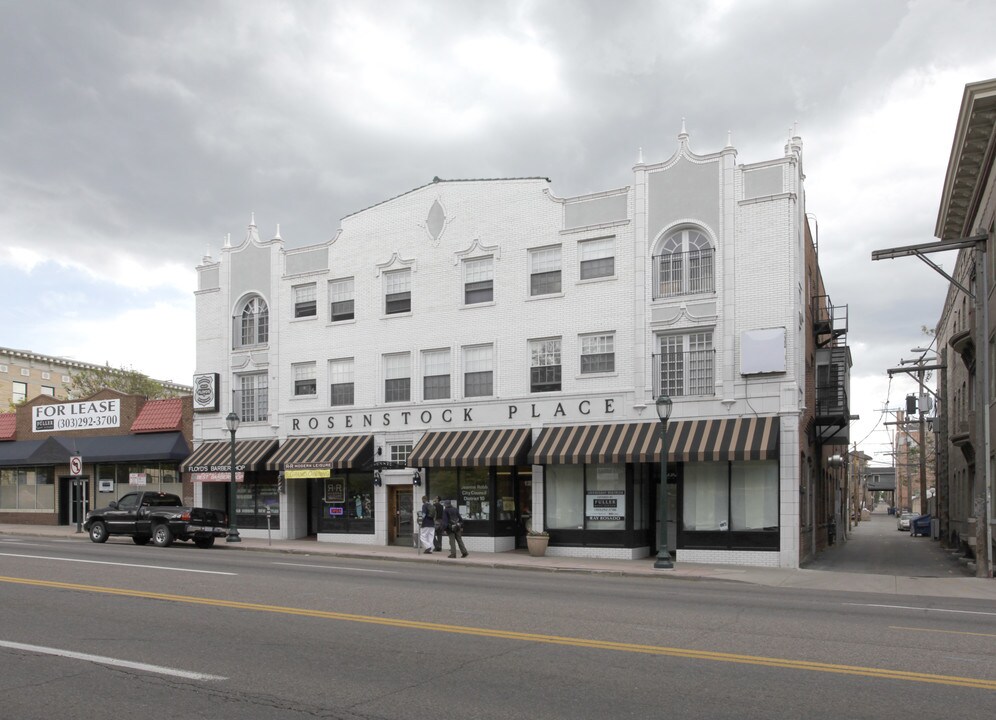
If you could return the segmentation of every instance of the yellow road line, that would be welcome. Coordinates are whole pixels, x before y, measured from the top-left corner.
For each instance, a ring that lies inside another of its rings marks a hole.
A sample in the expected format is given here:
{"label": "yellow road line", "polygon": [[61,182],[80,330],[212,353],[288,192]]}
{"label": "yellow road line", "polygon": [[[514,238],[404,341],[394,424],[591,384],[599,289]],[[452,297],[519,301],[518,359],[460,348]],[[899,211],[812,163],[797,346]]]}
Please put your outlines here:
{"label": "yellow road line", "polygon": [[983,679],[824,663],[728,653],[567,637],[387,618],[299,608],[140,591],[134,590],[0,576],[0,582],[189,604],[363,623],[410,629],[452,633],[491,638],[683,658],[840,674],[983,689],[996,691],[996,680]]}
{"label": "yellow road line", "polygon": [[937,629],[896,626],[889,626],[890,629],[910,631],[925,632],[962,635],[996,638],[996,634],[977,633],[961,631],[953,631]]}

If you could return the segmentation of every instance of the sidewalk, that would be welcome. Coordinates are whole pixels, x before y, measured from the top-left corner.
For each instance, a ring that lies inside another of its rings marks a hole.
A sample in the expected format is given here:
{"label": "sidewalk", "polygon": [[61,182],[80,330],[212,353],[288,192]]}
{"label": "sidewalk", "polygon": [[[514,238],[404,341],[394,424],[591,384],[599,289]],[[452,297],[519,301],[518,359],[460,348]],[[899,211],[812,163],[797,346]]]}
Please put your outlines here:
{"label": "sidewalk", "polygon": [[[490,568],[558,572],[568,572],[668,579],[733,581],[771,587],[891,594],[912,597],[939,597],[996,600],[996,581],[970,577],[935,578],[799,569],[769,568],[687,563],[675,563],[674,569],[654,569],[654,558],[635,560],[619,560],[549,556],[532,558],[525,550],[500,553],[471,553],[468,558],[449,559],[445,552],[426,555],[411,548],[318,542],[314,540],[271,540],[243,537],[240,543],[219,542],[211,552],[238,550],[409,562],[459,564]],[[75,527],[0,524],[0,546],[5,536],[42,537],[89,542],[88,534],[76,532]],[[110,542],[131,542],[126,538],[112,538]]]}

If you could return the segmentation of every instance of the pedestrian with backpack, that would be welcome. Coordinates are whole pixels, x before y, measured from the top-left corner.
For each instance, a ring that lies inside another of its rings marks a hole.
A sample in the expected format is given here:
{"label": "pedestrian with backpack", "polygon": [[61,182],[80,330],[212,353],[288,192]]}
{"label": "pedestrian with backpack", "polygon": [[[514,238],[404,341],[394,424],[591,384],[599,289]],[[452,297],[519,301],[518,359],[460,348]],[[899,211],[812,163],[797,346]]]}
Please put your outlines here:
{"label": "pedestrian with backpack", "polygon": [[463,521],[456,504],[456,500],[451,500],[449,506],[445,508],[444,515],[444,527],[449,538],[449,558],[456,558],[456,549],[458,546],[461,552],[461,557],[466,558],[468,554],[462,538],[463,528]]}

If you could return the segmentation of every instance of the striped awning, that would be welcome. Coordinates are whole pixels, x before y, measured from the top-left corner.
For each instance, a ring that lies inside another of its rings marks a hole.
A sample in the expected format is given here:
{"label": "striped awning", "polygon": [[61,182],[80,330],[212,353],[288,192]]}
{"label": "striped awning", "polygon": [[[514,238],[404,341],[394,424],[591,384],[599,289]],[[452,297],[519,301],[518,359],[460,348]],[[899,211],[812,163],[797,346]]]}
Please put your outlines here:
{"label": "striped awning", "polygon": [[306,437],[292,437],[285,440],[278,450],[267,462],[266,468],[272,470],[334,469],[339,470],[360,468],[372,462],[373,454],[373,435],[349,435]]}
{"label": "striped awning", "polygon": [[[231,441],[215,441],[201,444],[179,467],[182,472],[200,473],[215,472],[231,472]],[[263,469],[263,461],[277,446],[277,439],[259,439],[255,440],[237,440],[235,444],[236,471],[254,471]]]}
{"label": "striped awning", "polygon": [[[542,430],[530,454],[530,462],[536,464],[580,464],[643,463],[660,461],[661,427],[659,422],[550,427]],[[668,425],[669,461],[713,461],[778,459],[778,419],[774,417],[745,418],[673,421]]]}
{"label": "striped awning", "polygon": [[433,468],[525,465],[531,440],[531,430],[527,428],[515,429],[505,429],[427,432],[413,449],[408,458],[407,466],[417,468]]}

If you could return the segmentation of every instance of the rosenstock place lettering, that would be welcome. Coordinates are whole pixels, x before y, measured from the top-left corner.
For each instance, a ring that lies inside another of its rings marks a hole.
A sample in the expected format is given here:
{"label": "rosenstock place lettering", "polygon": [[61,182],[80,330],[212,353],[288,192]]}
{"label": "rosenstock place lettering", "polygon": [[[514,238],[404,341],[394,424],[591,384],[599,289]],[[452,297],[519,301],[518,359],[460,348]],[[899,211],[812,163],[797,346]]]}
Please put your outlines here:
{"label": "rosenstock place lettering", "polygon": [[556,401],[544,403],[520,403],[488,406],[434,407],[430,409],[402,409],[372,412],[358,412],[297,417],[291,419],[291,432],[304,432],[309,430],[319,432],[334,430],[421,428],[433,426],[473,427],[481,425],[494,425],[504,423],[523,423],[532,420],[549,420],[566,419],[589,420],[595,417],[612,416],[615,412],[616,398],[603,398],[598,400]]}

